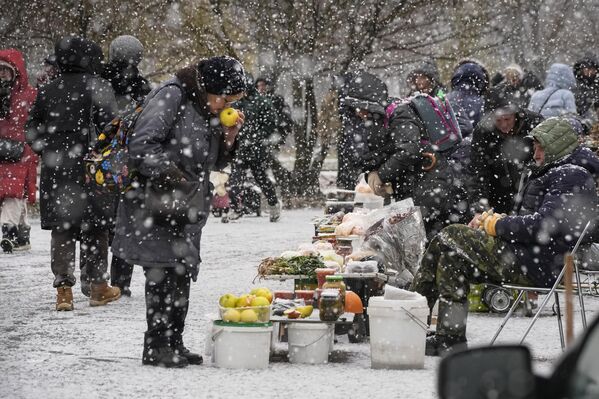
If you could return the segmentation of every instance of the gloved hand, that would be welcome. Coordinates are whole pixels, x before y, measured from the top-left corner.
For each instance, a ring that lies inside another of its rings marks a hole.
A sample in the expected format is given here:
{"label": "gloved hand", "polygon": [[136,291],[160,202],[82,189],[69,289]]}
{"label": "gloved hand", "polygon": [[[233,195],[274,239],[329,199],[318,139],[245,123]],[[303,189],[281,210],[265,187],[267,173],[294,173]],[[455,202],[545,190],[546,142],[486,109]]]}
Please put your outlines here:
{"label": "gloved hand", "polygon": [[492,236],[496,236],[496,225],[497,221],[505,216],[504,214],[495,214],[492,209],[488,211],[484,212],[481,216],[479,220],[480,223],[479,228],[484,231],[488,234]]}
{"label": "gloved hand", "polygon": [[154,181],[161,184],[171,185],[183,181],[187,181],[182,171],[174,165],[172,163],[170,166],[154,179]]}
{"label": "gloved hand", "polygon": [[368,184],[371,189],[375,195],[382,196],[386,196],[393,193],[392,188],[390,184],[386,184],[382,182],[377,171],[373,171],[368,173]]}

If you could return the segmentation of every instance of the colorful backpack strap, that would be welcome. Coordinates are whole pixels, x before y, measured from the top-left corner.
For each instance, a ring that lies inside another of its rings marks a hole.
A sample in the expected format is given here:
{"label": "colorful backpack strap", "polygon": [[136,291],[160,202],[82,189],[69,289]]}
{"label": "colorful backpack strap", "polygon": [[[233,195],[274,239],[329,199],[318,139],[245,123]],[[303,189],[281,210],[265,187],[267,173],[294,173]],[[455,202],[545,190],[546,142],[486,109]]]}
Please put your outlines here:
{"label": "colorful backpack strap", "polygon": [[392,115],[395,110],[399,105],[397,101],[393,101],[386,107],[385,112],[384,127],[387,128],[389,127],[389,122]]}

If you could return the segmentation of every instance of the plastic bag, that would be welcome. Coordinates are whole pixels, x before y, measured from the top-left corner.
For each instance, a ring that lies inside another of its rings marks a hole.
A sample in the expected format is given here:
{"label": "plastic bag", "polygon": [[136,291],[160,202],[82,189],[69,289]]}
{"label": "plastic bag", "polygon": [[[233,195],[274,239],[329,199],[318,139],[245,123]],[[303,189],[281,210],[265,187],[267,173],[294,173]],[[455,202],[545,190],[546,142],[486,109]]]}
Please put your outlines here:
{"label": "plastic bag", "polygon": [[371,251],[376,253],[376,257],[382,265],[383,270],[389,277],[389,284],[400,288],[407,287],[412,281],[419,267],[425,248],[426,233],[419,207],[411,206],[405,207],[406,202],[402,201],[373,212],[375,215],[368,214],[368,217],[377,217],[378,221],[371,225],[365,235],[360,251]]}

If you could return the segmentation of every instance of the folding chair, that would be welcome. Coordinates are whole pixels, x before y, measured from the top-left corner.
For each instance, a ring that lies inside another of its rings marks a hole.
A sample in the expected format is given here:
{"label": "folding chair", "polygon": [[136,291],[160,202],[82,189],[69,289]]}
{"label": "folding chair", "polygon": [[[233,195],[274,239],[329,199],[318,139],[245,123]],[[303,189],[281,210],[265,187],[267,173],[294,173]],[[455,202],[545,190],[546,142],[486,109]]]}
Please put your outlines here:
{"label": "folding chair", "polygon": [[[519,304],[525,292],[534,292],[545,293],[546,295],[521,339],[519,344],[522,344],[528,335],[538,318],[550,299],[554,296],[561,344],[563,351],[565,348],[565,343],[559,299],[559,293],[566,290],[558,288],[564,276],[567,267],[564,265],[554,284],[551,288],[532,287],[503,284],[502,287],[519,291],[517,298],[504,318],[490,343],[492,346]],[[574,267],[576,278],[576,290],[579,300],[583,329],[587,326],[583,294],[581,287],[581,283],[580,272],[578,266],[578,262],[574,261]],[[575,245],[572,252],[573,257],[577,252],[591,224],[591,220],[586,225]]]}

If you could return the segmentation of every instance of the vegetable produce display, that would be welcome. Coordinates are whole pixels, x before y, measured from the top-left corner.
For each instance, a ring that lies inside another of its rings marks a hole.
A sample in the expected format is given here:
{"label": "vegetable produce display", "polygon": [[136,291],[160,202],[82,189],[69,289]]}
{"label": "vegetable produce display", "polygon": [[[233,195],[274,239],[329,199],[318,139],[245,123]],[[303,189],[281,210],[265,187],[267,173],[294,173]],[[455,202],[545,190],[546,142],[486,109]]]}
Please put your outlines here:
{"label": "vegetable produce display", "polygon": [[304,275],[310,278],[316,278],[316,269],[325,267],[323,260],[317,256],[296,256],[291,258],[273,257],[265,258],[258,267],[258,275],[261,277],[268,275]]}

